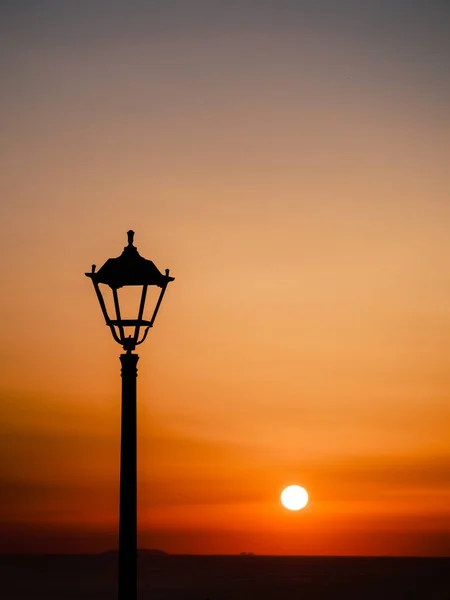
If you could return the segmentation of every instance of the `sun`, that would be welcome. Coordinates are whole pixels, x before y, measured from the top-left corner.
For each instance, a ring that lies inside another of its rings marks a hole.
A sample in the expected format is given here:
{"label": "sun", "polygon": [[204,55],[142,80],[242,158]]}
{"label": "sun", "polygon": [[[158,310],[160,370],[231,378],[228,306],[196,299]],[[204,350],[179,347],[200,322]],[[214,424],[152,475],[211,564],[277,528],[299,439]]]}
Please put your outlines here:
{"label": "sun", "polygon": [[309,498],[308,493],[304,488],[297,485],[292,485],[287,487],[282,491],[281,496],[281,502],[283,506],[289,510],[295,511],[304,508],[308,503]]}

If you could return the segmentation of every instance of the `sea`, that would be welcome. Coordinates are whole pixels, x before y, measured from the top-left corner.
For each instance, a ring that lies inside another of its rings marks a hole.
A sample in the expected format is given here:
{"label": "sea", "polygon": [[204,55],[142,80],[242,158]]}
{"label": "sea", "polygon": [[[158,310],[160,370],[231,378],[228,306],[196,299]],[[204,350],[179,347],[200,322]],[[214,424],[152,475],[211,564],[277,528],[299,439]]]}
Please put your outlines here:
{"label": "sea", "polygon": [[[147,555],[139,556],[138,573],[138,600],[354,600],[450,600],[450,558],[350,557],[265,556],[245,555],[229,556]],[[112,600],[117,598],[117,556],[114,552],[101,555],[0,555],[0,600]]]}

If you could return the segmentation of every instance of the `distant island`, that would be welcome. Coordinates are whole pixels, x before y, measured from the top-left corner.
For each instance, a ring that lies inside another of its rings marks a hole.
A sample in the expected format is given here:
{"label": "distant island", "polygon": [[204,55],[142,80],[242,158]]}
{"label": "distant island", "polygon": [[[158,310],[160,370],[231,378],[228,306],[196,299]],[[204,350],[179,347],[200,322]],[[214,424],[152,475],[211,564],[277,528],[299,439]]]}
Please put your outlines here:
{"label": "distant island", "polygon": [[[137,550],[138,556],[153,557],[161,557],[168,556],[168,553],[162,550],[158,549],[147,549],[143,548]],[[118,549],[109,550],[99,553],[103,556],[114,556],[118,555]]]}
{"label": "distant island", "polygon": [[256,555],[252,552],[242,552],[241,551],[240,556],[254,556]]}

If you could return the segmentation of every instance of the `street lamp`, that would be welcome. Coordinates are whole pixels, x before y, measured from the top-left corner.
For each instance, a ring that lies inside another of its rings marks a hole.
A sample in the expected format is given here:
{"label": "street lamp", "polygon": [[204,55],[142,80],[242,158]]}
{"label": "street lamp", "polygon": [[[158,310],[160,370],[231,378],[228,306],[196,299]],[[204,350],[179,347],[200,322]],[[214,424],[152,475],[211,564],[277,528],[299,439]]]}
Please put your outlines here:
{"label": "street lamp", "polygon": [[[120,355],[122,383],[120,482],[119,545],[119,557],[118,594],[119,600],[135,600],[137,595],[137,444],[136,387],[138,355],[131,353],[146,339],[149,329],[153,326],[167,286],[174,278],[169,276],[169,268],[163,276],[152,261],[142,258],[133,244],[134,231],[127,231],[128,243],[119,257],[108,259],[97,272],[96,265],[92,265],[92,271],[86,274],[92,281],[103,315],[115,341],[123,347],[125,353]],[[137,303],[132,311],[125,316],[124,307],[120,305],[119,290],[125,290],[131,286],[138,291]],[[153,311],[147,314],[145,305],[149,286],[160,288]]]}

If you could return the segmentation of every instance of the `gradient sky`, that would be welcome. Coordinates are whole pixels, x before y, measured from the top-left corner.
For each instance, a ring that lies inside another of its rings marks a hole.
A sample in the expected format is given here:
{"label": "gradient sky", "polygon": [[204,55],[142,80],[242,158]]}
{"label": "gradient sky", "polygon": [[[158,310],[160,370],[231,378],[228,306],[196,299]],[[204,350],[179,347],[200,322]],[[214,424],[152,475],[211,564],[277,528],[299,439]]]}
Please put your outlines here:
{"label": "gradient sky", "polygon": [[[139,353],[139,544],[172,552],[221,553],[248,551],[269,554],[450,554],[450,201],[450,9],[447,0],[257,0],[60,1],[5,0],[0,6],[0,153],[0,268],[3,282],[0,297],[0,551],[98,551],[117,544],[120,389],[120,349],[109,335],[85,270],[121,253],[131,227],[140,253],[174,275],[153,331]],[[291,482],[305,486],[311,503],[297,514],[281,508],[278,493]]]}

